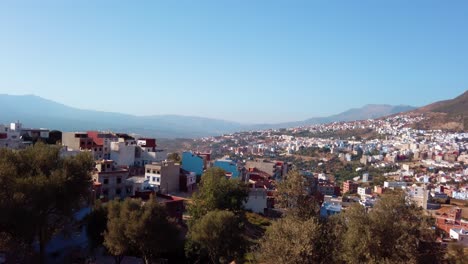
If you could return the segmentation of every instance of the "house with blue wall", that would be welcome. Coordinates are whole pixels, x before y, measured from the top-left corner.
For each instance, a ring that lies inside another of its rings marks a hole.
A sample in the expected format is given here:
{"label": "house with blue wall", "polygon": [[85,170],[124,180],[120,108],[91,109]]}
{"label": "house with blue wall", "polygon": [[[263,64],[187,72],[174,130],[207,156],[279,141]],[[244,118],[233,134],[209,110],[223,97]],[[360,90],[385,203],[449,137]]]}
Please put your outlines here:
{"label": "house with blue wall", "polygon": [[226,171],[227,172],[232,174],[231,178],[238,178],[240,175],[240,171],[237,165],[237,163],[229,159],[219,159],[214,162],[213,167],[217,167],[222,169]]}
{"label": "house with blue wall", "polygon": [[324,201],[320,209],[320,216],[324,218],[327,218],[332,215],[340,213],[342,209],[342,205],[340,204]]}
{"label": "house with blue wall", "polygon": [[203,157],[200,156],[191,152],[183,152],[182,155],[182,169],[183,169],[190,172],[194,172],[197,176],[201,176],[203,174],[204,166],[204,161]]}

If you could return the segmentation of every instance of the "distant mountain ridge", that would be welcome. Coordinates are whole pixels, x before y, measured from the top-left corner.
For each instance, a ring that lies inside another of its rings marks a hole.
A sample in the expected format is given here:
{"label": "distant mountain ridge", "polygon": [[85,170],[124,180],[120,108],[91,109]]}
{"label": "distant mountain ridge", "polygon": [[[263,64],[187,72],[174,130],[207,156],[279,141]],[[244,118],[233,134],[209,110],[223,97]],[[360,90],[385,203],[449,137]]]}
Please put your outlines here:
{"label": "distant mountain ridge", "polygon": [[303,121],[290,122],[275,124],[267,124],[252,126],[266,129],[271,128],[282,128],[303,126],[307,126],[317,124],[325,124],[335,122],[342,122],[359,120],[372,119],[408,111],[416,109],[416,107],[405,105],[400,105],[376,104],[369,104],[359,108],[353,108],[344,112],[326,117],[322,117],[310,118]]}
{"label": "distant mountain ridge", "polygon": [[414,107],[402,105],[397,106],[387,105],[367,105],[361,108],[354,108],[339,114],[326,117],[311,118],[303,121],[291,122],[276,124],[267,124],[249,125],[223,120],[191,116],[169,115],[139,116],[117,113],[78,109],[33,95],[10,95],[0,94],[0,123],[7,123],[19,120],[29,127],[41,127],[66,131],[105,130],[119,131],[163,138],[190,137],[197,137],[222,134],[246,130],[291,127],[334,122],[358,120],[380,117],[396,113],[415,109]]}
{"label": "distant mountain ridge", "polygon": [[414,127],[424,129],[440,129],[462,131],[468,131],[468,89],[464,93],[453,99],[440,101],[424,106],[407,113],[410,114],[423,114],[426,118],[426,119],[416,124]]}

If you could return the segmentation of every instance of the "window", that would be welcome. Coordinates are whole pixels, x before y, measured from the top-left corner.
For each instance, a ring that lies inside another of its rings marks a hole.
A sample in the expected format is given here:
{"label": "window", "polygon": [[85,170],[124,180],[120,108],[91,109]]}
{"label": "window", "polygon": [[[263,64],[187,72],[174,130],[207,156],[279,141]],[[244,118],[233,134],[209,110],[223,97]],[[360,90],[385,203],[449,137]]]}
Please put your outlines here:
{"label": "window", "polygon": [[160,182],[160,178],[158,176],[157,178],[157,182]]}
{"label": "window", "polygon": [[108,180],[107,178],[103,180],[103,184],[108,184],[109,182],[109,178]]}
{"label": "window", "polygon": [[145,172],[150,173],[151,173],[151,170],[149,169]]}
{"label": "window", "polygon": [[156,174],[156,171],[154,170],[151,172],[154,174]]}
{"label": "window", "polygon": [[160,174],[160,171],[157,171],[156,174]]}
{"label": "window", "polygon": [[150,180],[150,176],[145,177],[148,179],[146,180]]}
{"label": "window", "polygon": [[122,180],[120,177],[118,178],[117,179],[117,184],[121,184]]}
{"label": "window", "polygon": [[154,183],[156,181],[156,177],[153,177],[152,180]]}
{"label": "window", "polygon": [[110,168],[110,164],[107,164],[107,168]]}
{"label": "window", "polygon": [[119,195],[121,194],[121,189],[119,188],[116,189],[116,194]]}
{"label": "window", "polygon": [[97,148],[94,148],[94,151],[97,151]]}
{"label": "window", "polygon": [[99,148],[99,151],[102,151],[102,148]]}

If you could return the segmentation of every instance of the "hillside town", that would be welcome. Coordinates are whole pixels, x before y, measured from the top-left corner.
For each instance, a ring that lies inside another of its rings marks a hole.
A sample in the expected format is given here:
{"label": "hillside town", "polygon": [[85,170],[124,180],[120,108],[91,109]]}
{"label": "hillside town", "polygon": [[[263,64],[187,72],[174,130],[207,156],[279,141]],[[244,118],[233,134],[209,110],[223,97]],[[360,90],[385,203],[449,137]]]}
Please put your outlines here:
{"label": "hillside town", "polygon": [[[422,116],[410,116],[401,114],[386,118],[316,125],[303,127],[242,132],[213,137],[194,139],[190,148],[178,154],[159,147],[156,139],[108,131],[63,132],[41,128],[26,128],[19,122],[0,126],[0,148],[20,150],[41,142],[60,146],[60,156],[71,157],[83,152],[89,153],[94,160],[94,169],[92,173],[92,196],[89,203],[82,206],[83,214],[89,213],[90,208],[97,203],[105,203],[115,199],[136,198],[145,200],[154,199],[166,207],[170,216],[183,224],[189,217],[185,210],[202,179],[205,172],[211,168],[221,168],[226,179],[243,181],[250,189],[242,207],[246,210],[273,219],[284,212],[276,200],[277,187],[291,171],[299,171],[306,183],[308,193],[319,201],[321,218],[325,219],[343,212],[354,204],[359,204],[364,208],[371,210],[382,194],[390,190],[401,190],[406,194],[406,198],[434,219],[434,227],[442,231],[437,239],[440,244],[455,243],[468,247],[468,132],[426,131],[412,128],[412,124],[426,118]],[[60,242],[52,240],[49,255],[57,254],[58,246],[62,255],[67,254],[73,243],[61,248]],[[86,235],[82,234],[74,240],[82,242]]]}

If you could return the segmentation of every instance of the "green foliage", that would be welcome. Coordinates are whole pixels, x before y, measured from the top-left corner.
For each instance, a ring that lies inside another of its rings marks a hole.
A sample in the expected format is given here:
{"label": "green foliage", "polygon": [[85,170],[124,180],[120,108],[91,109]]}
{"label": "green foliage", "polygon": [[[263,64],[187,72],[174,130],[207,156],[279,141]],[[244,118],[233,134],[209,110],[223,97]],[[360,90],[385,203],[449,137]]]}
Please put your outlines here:
{"label": "green foliage", "polygon": [[450,243],[452,244],[449,244],[446,258],[448,261],[448,263],[455,264],[461,264],[468,263],[468,254],[466,253],[465,253],[463,245],[454,243]]}
{"label": "green foliage", "polygon": [[282,181],[278,183],[277,187],[276,198],[276,202],[279,208],[283,208],[287,210],[287,214],[291,214],[298,217],[307,218],[317,215],[319,209],[317,203],[310,194],[310,186],[308,180],[303,176],[296,170],[292,170],[286,175]]}
{"label": "green foliage", "polygon": [[171,221],[168,217],[165,207],[159,204],[153,198],[143,204],[141,200],[127,199],[121,203],[117,200],[110,202],[108,206],[108,218],[107,229],[104,233],[104,244],[110,253],[116,257],[116,262],[120,262],[125,254],[132,252],[137,252],[143,259],[145,263],[150,263],[160,258],[163,254],[175,249],[180,242],[180,233],[176,224]]}
{"label": "green foliage", "polygon": [[[444,254],[439,245],[433,243],[436,234],[429,227],[433,224],[416,206],[406,203],[404,195],[400,192],[392,192],[383,196],[370,211],[358,204],[352,206],[339,215],[332,216],[325,221],[321,222],[314,217],[306,218],[289,215],[273,223],[267,230],[265,237],[260,241],[260,245],[255,255],[261,263],[440,263]],[[446,258],[452,258],[457,254],[453,253]]]}
{"label": "green foliage", "polygon": [[188,207],[188,211],[191,217],[191,222],[195,221],[199,219],[209,212],[217,209],[222,210],[228,210],[236,212],[241,210],[248,197],[249,190],[247,185],[236,179],[227,179],[225,176],[225,171],[219,168],[210,168],[203,174],[199,190],[192,196],[192,201]]}
{"label": "green foliage", "polygon": [[180,157],[179,153],[175,152],[174,153],[170,153],[167,157],[168,160],[173,161],[177,163],[181,162],[182,160],[181,155]]}
{"label": "green foliage", "polygon": [[89,241],[89,247],[91,251],[97,248],[104,243],[104,239],[103,235],[106,228],[108,219],[107,218],[107,208],[100,204],[95,205],[92,212],[87,216],[86,221],[87,225],[86,226],[86,231]]}
{"label": "green foliage", "polygon": [[247,212],[246,211],[245,216],[246,220],[251,224],[255,226],[263,229],[271,225],[271,220],[261,215],[255,213]]}
{"label": "green foliage", "polygon": [[303,156],[316,157],[317,157],[324,154],[329,153],[331,152],[330,148],[325,147],[321,148],[317,147],[309,147],[305,148],[302,148],[295,153],[295,154]]}
{"label": "green foliage", "polygon": [[207,254],[211,263],[228,263],[243,256],[245,246],[246,242],[242,234],[242,228],[240,219],[233,212],[216,210],[215,211],[209,212],[191,226],[188,236],[190,241],[194,244],[201,250],[207,252]]}
{"label": "green foliage", "polygon": [[405,200],[404,194],[400,193],[391,193],[383,196],[383,197],[370,212],[366,212],[365,208],[359,205],[354,205],[341,215],[343,223],[342,252],[342,259],[347,263],[418,263],[419,259],[423,258],[425,254],[422,254],[420,244],[425,241],[433,241],[434,237],[433,233],[429,228],[429,223],[427,218],[423,216],[421,210],[412,205],[408,205]]}
{"label": "green foliage", "polygon": [[57,130],[53,130],[49,132],[49,137],[46,142],[48,143],[46,144],[53,144],[51,145],[59,144],[61,142],[62,138],[62,132]]}
{"label": "green foliage", "polygon": [[268,228],[264,238],[260,242],[257,256],[261,263],[291,263],[289,264],[327,263],[328,258],[323,256],[322,245],[321,240],[323,239],[322,232],[323,228],[316,218],[302,219],[289,216],[276,221]]}
{"label": "green foliage", "polygon": [[89,198],[89,192],[91,184],[90,173],[94,164],[91,156],[86,153],[81,153],[75,157],[61,158],[59,146],[50,146],[38,143],[24,150],[16,151],[5,149],[0,150],[0,209],[2,213],[0,219],[0,231],[9,234],[17,240],[29,245],[35,240],[39,241],[40,255],[40,261],[43,262],[46,244],[54,234],[62,230],[65,225],[71,223],[74,211],[80,208]]}

